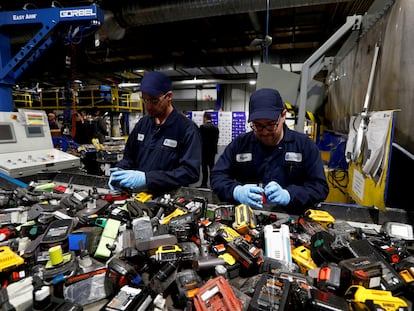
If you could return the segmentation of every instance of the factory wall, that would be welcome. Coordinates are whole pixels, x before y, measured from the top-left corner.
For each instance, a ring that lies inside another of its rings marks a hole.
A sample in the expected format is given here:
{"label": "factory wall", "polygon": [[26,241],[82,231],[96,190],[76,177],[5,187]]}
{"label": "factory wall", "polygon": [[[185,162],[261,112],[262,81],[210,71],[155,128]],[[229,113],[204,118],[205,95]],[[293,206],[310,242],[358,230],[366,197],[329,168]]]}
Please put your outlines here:
{"label": "factory wall", "polygon": [[325,109],[325,118],[333,130],[348,133],[350,115],[361,113],[364,103],[375,45],[379,44],[380,50],[371,97],[368,110],[372,111],[385,110],[397,110],[394,137],[394,141],[411,153],[414,153],[414,129],[411,125],[414,117],[414,78],[412,74],[414,67],[413,47],[414,43],[412,32],[414,24],[414,1],[396,0],[383,17],[366,33],[346,56],[329,74],[327,79],[328,93],[328,99]]}

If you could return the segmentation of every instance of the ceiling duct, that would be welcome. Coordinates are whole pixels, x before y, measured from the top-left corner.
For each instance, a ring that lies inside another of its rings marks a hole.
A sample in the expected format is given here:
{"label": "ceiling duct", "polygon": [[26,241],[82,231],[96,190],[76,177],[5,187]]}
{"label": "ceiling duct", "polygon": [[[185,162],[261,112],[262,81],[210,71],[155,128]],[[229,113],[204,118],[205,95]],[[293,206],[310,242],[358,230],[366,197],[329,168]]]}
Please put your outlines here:
{"label": "ceiling duct", "polygon": [[119,40],[123,38],[126,32],[125,28],[121,27],[116,20],[113,13],[110,11],[105,11],[104,20],[104,22],[102,26],[97,32],[100,36],[101,41],[102,40]]}
{"label": "ceiling duct", "polygon": [[[250,0],[227,0],[220,1],[200,0],[152,1],[135,0],[133,1],[121,2],[118,7],[114,10],[119,23],[124,27],[132,27],[155,24],[195,19],[235,14],[248,13],[266,10],[266,1]],[[282,9],[307,6],[319,5],[342,2],[350,2],[348,0],[269,0],[269,9]]]}

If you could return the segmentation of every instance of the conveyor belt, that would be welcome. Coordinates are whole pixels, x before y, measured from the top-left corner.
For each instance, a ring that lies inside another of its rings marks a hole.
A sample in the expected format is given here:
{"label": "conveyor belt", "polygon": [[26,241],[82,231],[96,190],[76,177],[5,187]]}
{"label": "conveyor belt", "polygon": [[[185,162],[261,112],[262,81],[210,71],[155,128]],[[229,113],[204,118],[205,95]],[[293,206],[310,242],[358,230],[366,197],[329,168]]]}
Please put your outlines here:
{"label": "conveyor belt", "polygon": [[2,173],[0,173],[0,189],[7,190],[14,190],[18,187],[21,187],[26,188],[27,186],[27,184],[17,179],[11,177]]}

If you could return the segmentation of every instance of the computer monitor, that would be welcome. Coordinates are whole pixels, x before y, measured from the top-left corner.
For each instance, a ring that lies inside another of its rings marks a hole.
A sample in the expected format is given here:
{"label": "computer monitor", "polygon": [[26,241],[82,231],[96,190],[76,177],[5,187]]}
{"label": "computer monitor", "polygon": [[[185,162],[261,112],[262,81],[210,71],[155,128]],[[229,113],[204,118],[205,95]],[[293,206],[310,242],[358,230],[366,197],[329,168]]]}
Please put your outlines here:
{"label": "computer monitor", "polygon": [[14,131],[13,124],[8,122],[0,122],[0,144],[7,143],[15,143],[16,141],[16,137]]}

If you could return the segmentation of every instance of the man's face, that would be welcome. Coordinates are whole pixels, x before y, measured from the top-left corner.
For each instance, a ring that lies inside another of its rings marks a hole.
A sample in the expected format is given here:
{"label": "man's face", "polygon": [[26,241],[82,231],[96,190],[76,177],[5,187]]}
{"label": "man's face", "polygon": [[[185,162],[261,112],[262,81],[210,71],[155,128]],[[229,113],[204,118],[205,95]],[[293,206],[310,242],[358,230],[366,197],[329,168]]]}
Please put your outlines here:
{"label": "man's face", "polygon": [[166,112],[169,105],[170,105],[171,99],[171,92],[167,92],[156,97],[153,97],[145,93],[142,94],[142,99],[146,110],[149,115],[155,117],[161,116]]}
{"label": "man's face", "polygon": [[280,116],[278,120],[262,119],[258,119],[253,121],[251,125],[255,135],[258,140],[262,143],[267,146],[274,146],[278,144],[282,137],[283,133],[283,124],[285,120],[285,111],[283,111]]}

